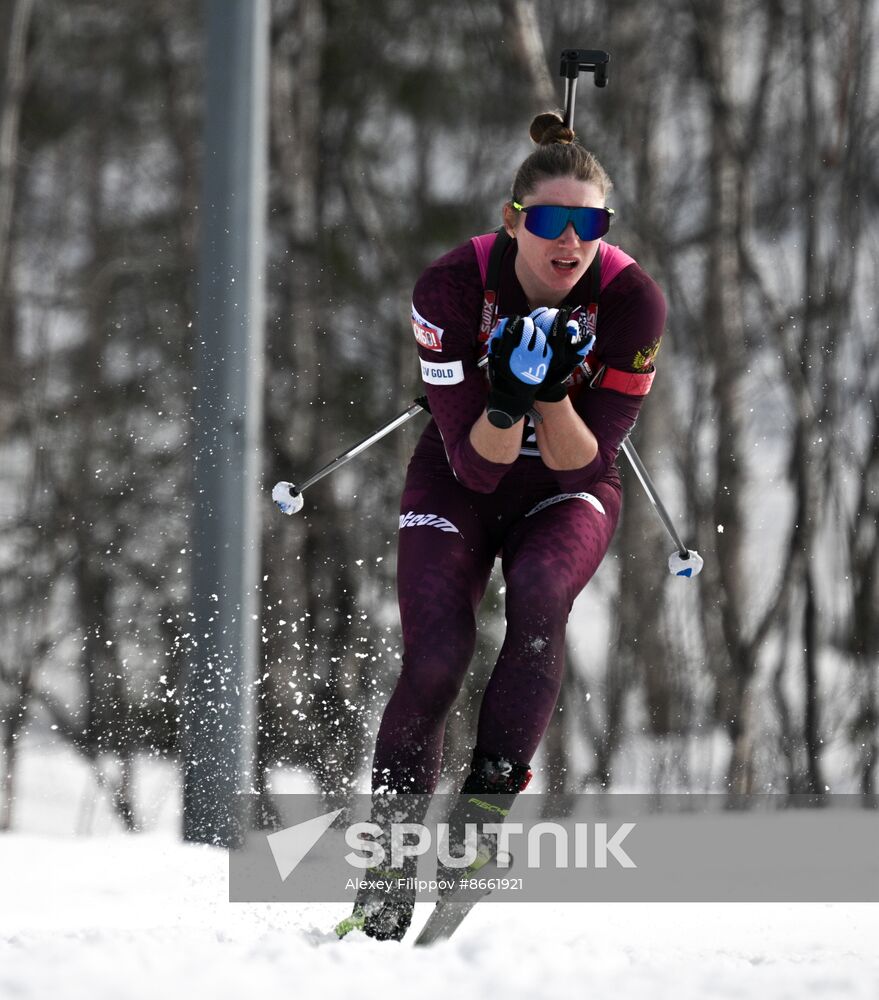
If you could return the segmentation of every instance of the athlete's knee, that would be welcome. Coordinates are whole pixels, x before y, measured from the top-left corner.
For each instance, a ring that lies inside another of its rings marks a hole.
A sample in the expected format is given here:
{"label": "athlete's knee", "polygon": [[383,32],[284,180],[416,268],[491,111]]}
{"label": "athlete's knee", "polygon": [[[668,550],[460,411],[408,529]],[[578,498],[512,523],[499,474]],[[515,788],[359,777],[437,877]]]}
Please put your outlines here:
{"label": "athlete's knee", "polygon": [[467,594],[443,592],[443,587],[438,587],[432,597],[425,593],[400,592],[399,604],[404,650],[404,662],[419,673],[430,672],[436,660],[443,659],[454,662],[469,661],[475,648],[477,627],[475,610]]}
{"label": "athlete's knee", "polygon": [[505,606],[508,625],[527,624],[531,627],[539,626],[551,633],[565,627],[576,595],[579,591],[567,586],[551,573],[535,572],[524,567],[514,569],[507,573]]}
{"label": "athlete's knee", "polygon": [[462,664],[434,654],[427,657],[408,653],[404,655],[403,669],[398,682],[398,688],[412,711],[419,716],[440,719],[446,716],[454,703],[460,691],[469,660]]}

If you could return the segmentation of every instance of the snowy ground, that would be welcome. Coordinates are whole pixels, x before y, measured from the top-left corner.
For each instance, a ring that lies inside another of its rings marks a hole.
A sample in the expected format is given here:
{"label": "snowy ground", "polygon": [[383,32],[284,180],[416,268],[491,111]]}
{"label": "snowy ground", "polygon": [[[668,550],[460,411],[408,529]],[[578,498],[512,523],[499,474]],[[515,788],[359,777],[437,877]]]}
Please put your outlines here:
{"label": "snowy ground", "polygon": [[[582,996],[617,1000],[715,998],[877,998],[879,992],[879,904],[839,904],[648,904],[480,904],[453,940],[429,949],[413,949],[410,942],[381,944],[356,934],[339,943],[329,930],[348,908],[340,905],[234,905],[227,902],[227,860],[223,850],[181,844],[168,834],[68,836],[0,834],[0,998],[95,1000],[270,997],[287,995],[331,1000],[409,994],[423,1000],[492,996],[518,998]],[[417,910],[415,928],[427,918],[428,904]]]}
{"label": "snowy ground", "polygon": [[14,833],[0,835],[0,1000],[184,1000],[290,997],[348,1000],[409,995],[419,1000],[446,1000],[586,997],[592,1000],[709,1000],[716,998],[877,1000],[879,990],[879,904],[479,904],[453,940],[427,949],[412,949],[411,942],[430,909],[421,903],[407,942],[377,943],[357,934],[338,942],[330,929],[350,909],[345,905],[229,904],[226,852],[179,842],[179,782],[175,768],[168,762],[141,761],[137,774],[142,835],[124,835],[88,767],[49,733],[33,733],[23,749]]}

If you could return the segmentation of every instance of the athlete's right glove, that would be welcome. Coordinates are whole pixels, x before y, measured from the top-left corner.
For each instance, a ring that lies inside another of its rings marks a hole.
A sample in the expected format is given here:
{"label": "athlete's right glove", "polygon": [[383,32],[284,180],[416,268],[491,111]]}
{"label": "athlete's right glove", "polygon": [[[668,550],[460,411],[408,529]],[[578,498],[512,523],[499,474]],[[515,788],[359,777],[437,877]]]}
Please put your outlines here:
{"label": "athlete's right glove", "polygon": [[526,414],[533,404],[535,393],[545,379],[552,357],[552,349],[547,345],[545,333],[536,326],[530,317],[503,318],[490,338],[488,360],[490,387],[487,411],[489,421],[498,428],[510,428]]}
{"label": "athlete's right glove", "polygon": [[581,307],[560,309],[541,307],[529,314],[536,327],[543,331],[552,350],[552,360],[546,378],[534,397],[541,402],[559,402],[567,395],[566,380],[580,365],[595,344],[595,335],[586,332],[580,320],[583,311]]}

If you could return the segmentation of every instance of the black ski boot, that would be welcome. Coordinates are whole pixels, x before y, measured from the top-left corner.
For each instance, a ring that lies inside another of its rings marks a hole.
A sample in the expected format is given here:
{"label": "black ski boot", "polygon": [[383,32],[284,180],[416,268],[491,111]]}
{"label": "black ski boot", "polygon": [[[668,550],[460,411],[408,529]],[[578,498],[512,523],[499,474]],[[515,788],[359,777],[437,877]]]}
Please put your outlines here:
{"label": "black ski boot", "polygon": [[[503,823],[518,793],[526,788],[532,776],[529,764],[511,762],[502,757],[485,755],[477,752],[474,756],[471,768],[449,818],[449,856],[456,858],[464,857],[468,845],[467,824],[474,824],[476,856],[466,867],[459,868],[438,864],[437,877],[445,892],[451,891],[451,886],[462,878],[468,878],[498,856],[497,835],[481,832],[482,824]],[[471,836],[470,847],[474,844]]]}
{"label": "black ski boot", "polygon": [[379,940],[402,940],[411,922],[416,893],[413,883],[417,868],[413,859],[407,859],[401,868],[384,870],[372,869],[364,877],[365,885],[358,889],[351,915],[340,922],[335,929],[337,936],[343,937],[352,930],[361,930],[369,936]]}
{"label": "black ski boot", "polygon": [[340,922],[335,929],[337,936],[343,937],[352,930],[360,930],[378,940],[401,940],[410,926],[416,896],[415,879],[417,872],[417,858],[405,857],[400,867],[391,867],[391,824],[420,822],[426,809],[424,797],[408,795],[375,795],[373,802],[371,821],[381,827],[381,833],[372,841],[381,845],[385,852],[386,864],[365,870],[361,880],[363,884],[358,889],[351,915]]}

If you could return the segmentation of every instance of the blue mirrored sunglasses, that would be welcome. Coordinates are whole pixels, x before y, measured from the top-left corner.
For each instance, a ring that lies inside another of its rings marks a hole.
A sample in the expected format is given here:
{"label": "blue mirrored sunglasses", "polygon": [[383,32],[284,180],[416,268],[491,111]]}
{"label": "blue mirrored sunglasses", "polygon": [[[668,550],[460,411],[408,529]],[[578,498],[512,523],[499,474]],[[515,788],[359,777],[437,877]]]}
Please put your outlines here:
{"label": "blue mirrored sunglasses", "polygon": [[532,205],[526,207],[514,201],[511,206],[516,210],[525,213],[525,228],[534,235],[546,239],[556,239],[563,233],[569,223],[573,223],[575,231],[581,240],[592,241],[600,238],[608,232],[614,212],[608,208],[578,207],[569,207],[554,205]]}

